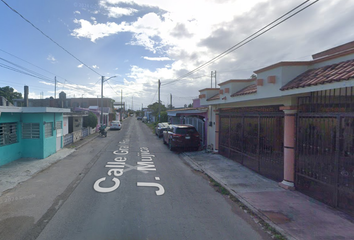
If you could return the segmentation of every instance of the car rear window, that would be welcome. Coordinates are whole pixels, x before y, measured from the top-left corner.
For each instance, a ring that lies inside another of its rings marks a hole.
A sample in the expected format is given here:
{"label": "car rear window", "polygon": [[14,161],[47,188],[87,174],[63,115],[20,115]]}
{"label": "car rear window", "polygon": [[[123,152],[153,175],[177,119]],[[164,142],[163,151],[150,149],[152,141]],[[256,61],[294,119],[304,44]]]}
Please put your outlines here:
{"label": "car rear window", "polygon": [[176,134],[192,134],[197,132],[198,131],[194,128],[177,128],[176,130]]}

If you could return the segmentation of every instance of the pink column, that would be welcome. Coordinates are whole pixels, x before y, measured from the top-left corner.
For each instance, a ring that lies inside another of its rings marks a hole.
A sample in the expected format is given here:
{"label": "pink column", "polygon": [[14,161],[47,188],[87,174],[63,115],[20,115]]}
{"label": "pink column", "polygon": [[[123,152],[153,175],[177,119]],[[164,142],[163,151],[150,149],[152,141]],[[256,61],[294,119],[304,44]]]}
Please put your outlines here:
{"label": "pink column", "polygon": [[217,151],[218,151],[219,145],[219,120],[220,118],[218,114],[216,114],[215,117],[215,146],[214,150]]}
{"label": "pink column", "polygon": [[295,162],[295,134],[296,128],[295,124],[296,116],[297,111],[295,107],[290,106],[280,107],[280,110],[283,110],[285,114],[284,123],[284,179],[279,185],[285,189],[294,190]]}

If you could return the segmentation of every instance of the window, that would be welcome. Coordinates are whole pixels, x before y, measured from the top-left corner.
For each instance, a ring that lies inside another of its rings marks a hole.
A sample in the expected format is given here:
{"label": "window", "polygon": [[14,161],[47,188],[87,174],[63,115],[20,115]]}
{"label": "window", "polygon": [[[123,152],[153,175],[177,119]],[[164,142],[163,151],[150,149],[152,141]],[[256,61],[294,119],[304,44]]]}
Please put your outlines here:
{"label": "window", "polygon": [[23,123],[22,128],[22,138],[25,139],[39,139],[40,137],[40,127],[39,123]]}
{"label": "window", "polygon": [[176,134],[192,134],[197,132],[195,128],[176,128]]}
{"label": "window", "polygon": [[0,146],[8,145],[10,144],[17,143],[17,123],[13,122],[14,123],[1,123],[0,126]]}
{"label": "window", "polygon": [[57,121],[56,124],[56,129],[59,130],[57,129],[62,129],[62,121]]}
{"label": "window", "polygon": [[53,124],[52,122],[48,122],[46,123],[45,124],[45,138],[47,138],[53,136]]}

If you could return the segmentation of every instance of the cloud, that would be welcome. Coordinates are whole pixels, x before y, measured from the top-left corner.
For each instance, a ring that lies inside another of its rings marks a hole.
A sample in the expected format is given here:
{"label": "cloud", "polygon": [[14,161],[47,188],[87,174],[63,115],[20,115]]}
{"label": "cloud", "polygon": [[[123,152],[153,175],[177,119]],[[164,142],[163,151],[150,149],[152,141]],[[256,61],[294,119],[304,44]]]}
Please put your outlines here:
{"label": "cloud", "polygon": [[123,16],[130,16],[137,12],[137,10],[133,8],[125,8],[117,6],[113,6],[116,5],[113,3],[113,5],[108,1],[100,1],[100,6],[105,9],[108,13],[108,17],[115,18],[119,18]]}
{"label": "cloud", "polygon": [[81,12],[79,11],[74,11],[74,14],[81,14]]}
{"label": "cloud", "polygon": [[[161,57],[151,57],[145,52],[139,58],[155,62],[150,64],[154,67],[149,70],[146,60],[141,67],[129,55],[124,58],[134,64],[130,69],[126,70],[120,67],[121,72],[125,71],[127,79],[126,84],[134,89],[138,89],[143,102],[150,101],[156,91],[156,79],[161,79],[163,84],[176,79],[203,64],[246,38],[275,19],[298,5],[299,1],[255,0],[246,1],[232,0],[183,0],[177,1],[155,0],[100,0],[101,9],[99,13],[104,16],[97,17],[98,23],[93,19],[74,19],[78,27],[72,32],[72,36],[80,38],[87,38],[98,45],[103,38],[110,38],[118,41],[125,40],[124,45],[139,46]],[[354,35],[351,30],[354,26],[349,9],[354,6],[354,2],[346,1],[347,6],[343,4],[338,4],[336,0],[329,0],[325,2],[320,1],[297,15],[281,24],[268,32],[202,69],[193,75],[166,86],[170,92],[173,85],[173,93],[181,95],[195,96],[201,88],[210,87],[210,71],[217,70],[217,81],[221,82],[235,78],[247,78],[251,76],[253,71],[280,61],[293,60],[308,60],[312,54],[346,42],[352,41]],[[127,96],[137,94],[133,91],[127,90]],[[128,33],[121,38],[117,38],[122,33]],[[163,61],[171,61],[165,66]]]}
{"label": "cloud", "polygon": [[172,60],[170,58],[166,57],[145,57],[147,56],[143,57],[145,59],[151,61],[167,61]]}
{"label": "cloud", "polygon": [[84,64],[81,64],[76,67],[81,68],[82,68]]}
{"label": "cloud", "polygon": [[52,63],[56,63],[57,61],[54,56],[53,57],[50,53],[47,58],[47,60],[51,62]]}
{"label": "cloud", "polygon": [[73,22],[81,25],[81,27],[77,29],[74,29],[71,35],[78,38],[82,37],[85,38],[89,38],[94,43],[97,39],[116,34],[120,32],[124,32],[126,27],[124,22],[120,24],[119,25],[113,22],[107,22],[106,24],[102,24],[102,23],[98,24],[96,23],[92,24],[88,21],[83,19],[78,20],[76,18]]}
{"label": "cloud", "polygon": [[99,69],[100,68],[96,65],[91,66],[95,69]]}

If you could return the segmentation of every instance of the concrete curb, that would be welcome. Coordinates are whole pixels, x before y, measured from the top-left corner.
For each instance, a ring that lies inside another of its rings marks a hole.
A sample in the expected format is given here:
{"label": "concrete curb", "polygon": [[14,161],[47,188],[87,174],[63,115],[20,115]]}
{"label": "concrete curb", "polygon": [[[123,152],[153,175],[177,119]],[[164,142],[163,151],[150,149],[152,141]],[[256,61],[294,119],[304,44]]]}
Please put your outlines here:
{"label": "concrete curb", "polygon": [[202,172],[206,174],[212,178],[217,182],[223,187],[226,189],[236,198],[256,215],[265,222],[288,239],[289,240],[297,240],[297,238],[296,238],[271,221],[269,218],[262,213],[236,192],[232,189],[228,187],[228,185],[223,182],[223,180],[214,175],[210,172],[206,170],[187,155],[184,153],[180,154],[186,162],[195,170]]}

